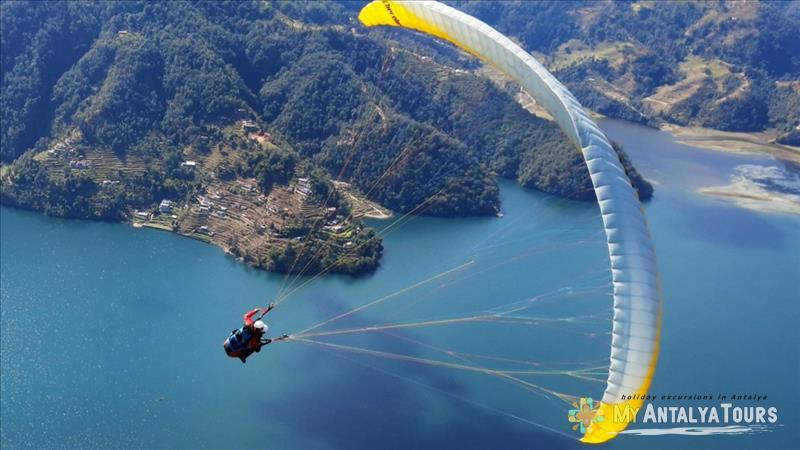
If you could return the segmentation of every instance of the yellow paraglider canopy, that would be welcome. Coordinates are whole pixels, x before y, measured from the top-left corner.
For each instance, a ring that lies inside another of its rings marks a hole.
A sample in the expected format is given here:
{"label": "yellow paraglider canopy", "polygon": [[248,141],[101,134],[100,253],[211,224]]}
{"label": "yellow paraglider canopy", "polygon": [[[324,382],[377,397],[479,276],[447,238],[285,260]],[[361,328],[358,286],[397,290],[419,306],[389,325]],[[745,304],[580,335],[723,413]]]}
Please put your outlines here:
{"label": "yellow paraglider canopy", "polygon": [[394,26],[416,30],[448,41],[501,70],[515,80],[545,108],[584,157],[590,174],[603,220],[611,265],[614,291],[614,311],[609,374],[599,411],[607,419],[590,425],[581,441],[588,443],[601,443],[612,439],[634,419],[633,415],[615,415],[615,411],[638,411],[650,386],[658,357],[661,316],[661,294],[654,251],[640,202],[608,138],[591,119],[574,96],[551,74],[529,54],[508,38],[481,21],[449,6],[433,1],[377,0],[365,6],[359,14],[359,20],[366,26]]}

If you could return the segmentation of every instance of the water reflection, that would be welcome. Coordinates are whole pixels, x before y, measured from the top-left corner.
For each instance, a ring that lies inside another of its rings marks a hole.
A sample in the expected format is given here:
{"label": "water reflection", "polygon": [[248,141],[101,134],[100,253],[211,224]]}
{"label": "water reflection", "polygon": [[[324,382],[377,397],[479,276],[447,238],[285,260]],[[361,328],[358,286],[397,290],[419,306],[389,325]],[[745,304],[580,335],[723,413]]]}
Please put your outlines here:
{"label": "water reflection", "polygon": [[687,201],[673,211],[673,219],[678,230],[692,238],[710,242],[720,245],[744,248],[765,248],[775,250],[783,249],[786,245],[788,237],[785,229],[776,225],[775,221],[768,220],[763,214],[718,201]]}
{"label": "water reflection", "polygon": [[[432,370],[395,365],[390,372],[363,360],[326,352],[310,347],[302,358],[311,365],[303,370],[330,374],[313,384],[276,399],[265,400],[253,405],[257,411],[265,412],[264,420],[279,422],[298,434],[315,437],[333,448],[395,448],[399,449],[420,448],[448,448],[471,449],[502,448],[528,448],[534,442],[543,448],[569,448],[574,446],[575,441],[550,433],[539,431],[534,427],[490,410],[484,410],[467,402],[469,394],[464,386]],[[409,349],[395,349],[399,352],[409,352]]]}

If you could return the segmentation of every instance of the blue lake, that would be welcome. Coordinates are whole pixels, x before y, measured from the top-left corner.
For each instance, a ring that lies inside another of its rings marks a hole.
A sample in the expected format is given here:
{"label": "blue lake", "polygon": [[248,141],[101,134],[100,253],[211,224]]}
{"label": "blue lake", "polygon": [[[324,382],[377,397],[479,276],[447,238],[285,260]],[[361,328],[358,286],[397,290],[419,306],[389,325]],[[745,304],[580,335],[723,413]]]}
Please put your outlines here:
{"label": "blue lake", "polygon": [[[123,225],[60,220],[6,208],[0,209],[1,441],[2,447],[95,448],[349,448],[580,448],[566,418],[567,404],[546,392],[550,390],[599,398],[606,383],[556,374],[568,369],[607,368],[611,311],[608,260],[595,205],[564,201],[501,182],[503,217],[462,219],[415,218],[385,232],[385,256],[377,273],[363,278],[329,277],[313,282],[249,269],[212,246],[166,233]],[[626,148],[644,175],[657,181],[656,196],[646,207],[660,265],[665,297],[661,356],[651,392],[655,394],[767,394],[766,405],[779,407],[780,425],[750,436],[619,436],[609,448],[710,448],[783,448],[793,444],[792,426],[800,417],[797,381],[800,377],[800,221],[797,217],[756,213],[694,193],[696,186],[724,184],[732,168],[742,164],[777,164],[766,158],[725,154],[678,146],[668,134],[616,121],[603,121],[603,128]],[[295,333],[359,306],[378,300],[374,305],[313,330],[321,332],[388,324],[457,319],[445,324],[311,338],[323,343],[381,352],[380,356],[297,341],[270,345],[243,364],[224,355],[221,342],[241,321],[242,312],[301,286],[267,317],[273,334]],[[523,376],[528,386],[463,367],[534,370],[546,373]],[[514,323],[476,320],[489,313],[519,308]],[[388,298],[383,297],[455,268],[459,269]],[[380,230],[392,221],[371,223]]]}

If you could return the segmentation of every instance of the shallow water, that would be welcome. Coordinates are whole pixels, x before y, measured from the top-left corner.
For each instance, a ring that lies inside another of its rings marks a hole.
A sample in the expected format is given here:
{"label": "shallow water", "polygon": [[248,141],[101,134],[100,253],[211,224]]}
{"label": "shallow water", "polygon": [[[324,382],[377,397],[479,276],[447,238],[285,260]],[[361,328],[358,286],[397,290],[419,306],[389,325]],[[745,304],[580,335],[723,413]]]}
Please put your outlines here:
{"label": "shallow water", "polygon": [[[246,309],[263,304],[288,285],[283,276],[251,270],[211,246],[159,231],[121,225],[59,220],[3,207],[0,214],[0,270],[2,393],[2,447],[238,448],[259,445],[275,448],[531,448],[570,448],[579,446],[566,420],[567,404],[486,374],[346,352],[298,342],[271,345],[244,364],[225,357],[220,345]],[[417,218],[385,236],[386,255],[377,274],[363,278],[327,277],[294,294],[268,316],[272,333],[293,333],[460,265],[470,265],[318,329],[323,331],[382,324],[465,317],[513,308],[526,299],[550,293],[519,314],[540,319],[575,319],[570,323],[540,321],[538,325],[475,322],[317,338],[321,341],[473,366],[519,368],[518,363],[444,354],[444,350],[530,361],[525,367],[552,369],[607,365],[610,306],[608,265],[598,214],[594,205],[563,201],[502,182],[502,218],[445,219]],[[738,447],[789,447],[798,402],[800,291],[800,221],[793,217],[755,213],[693,193],[697,180],[723,181],[740,164],[763,164],[764,159],[670,146],[669,135],[627,124],[604,124],[612,138],[622,142],[643,174],[660,182],[654,199],[646,207],[660,263],[665,298],[662,351],[651,393],[753,393],[769,395],[768,404],[779,406],[781,426],[750,436],[654,437],[622,436],[611,443],[611,448]],[[605,384],[555,376],[526,377],[528,381],[557,391],[600,397]],[[565,295],[587,289],[587,296]]]}

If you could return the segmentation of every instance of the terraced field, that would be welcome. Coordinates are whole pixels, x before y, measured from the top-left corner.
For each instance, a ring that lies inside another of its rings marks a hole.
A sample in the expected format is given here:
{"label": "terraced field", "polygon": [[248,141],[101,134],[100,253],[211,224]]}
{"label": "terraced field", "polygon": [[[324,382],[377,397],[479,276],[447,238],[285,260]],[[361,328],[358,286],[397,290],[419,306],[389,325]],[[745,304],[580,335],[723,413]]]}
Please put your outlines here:
{"label": "terraced field", "polygon": [[149,168],[153,170],[161,170],[160,162],[146,162],[143,158],[135,156],[127,156],[122,158],[110,151],[97,150],[79,146],[75,151],[60,151],[52,154],[47,151],[38,154],[37,158],[47,169],[51,176],[62,177],[65,169],[70,166],[71,162],[81,161],[87,167],[75,169],[85,172],[95,181],[99,183],[105,180],[118,180],[122,173],[129,175],[143,173]]}
{"label": "terraced field", "polygon": [[732,74],[730,65],[718,59],[708,60],[695,56],[691,56],[681,63],[679,70],[684,78],[676,83],[662,86],[652,95],[642,100],[654,113],[659,114],[670,111],[674,106],[696,94],[705,82],[711,82],[719,94],[725,94],[716,101],[719,103],[736,97],[747,91],[749,84],[744,75],[740,73],[735,75],[736,84],[732,86],[726,86]]}

